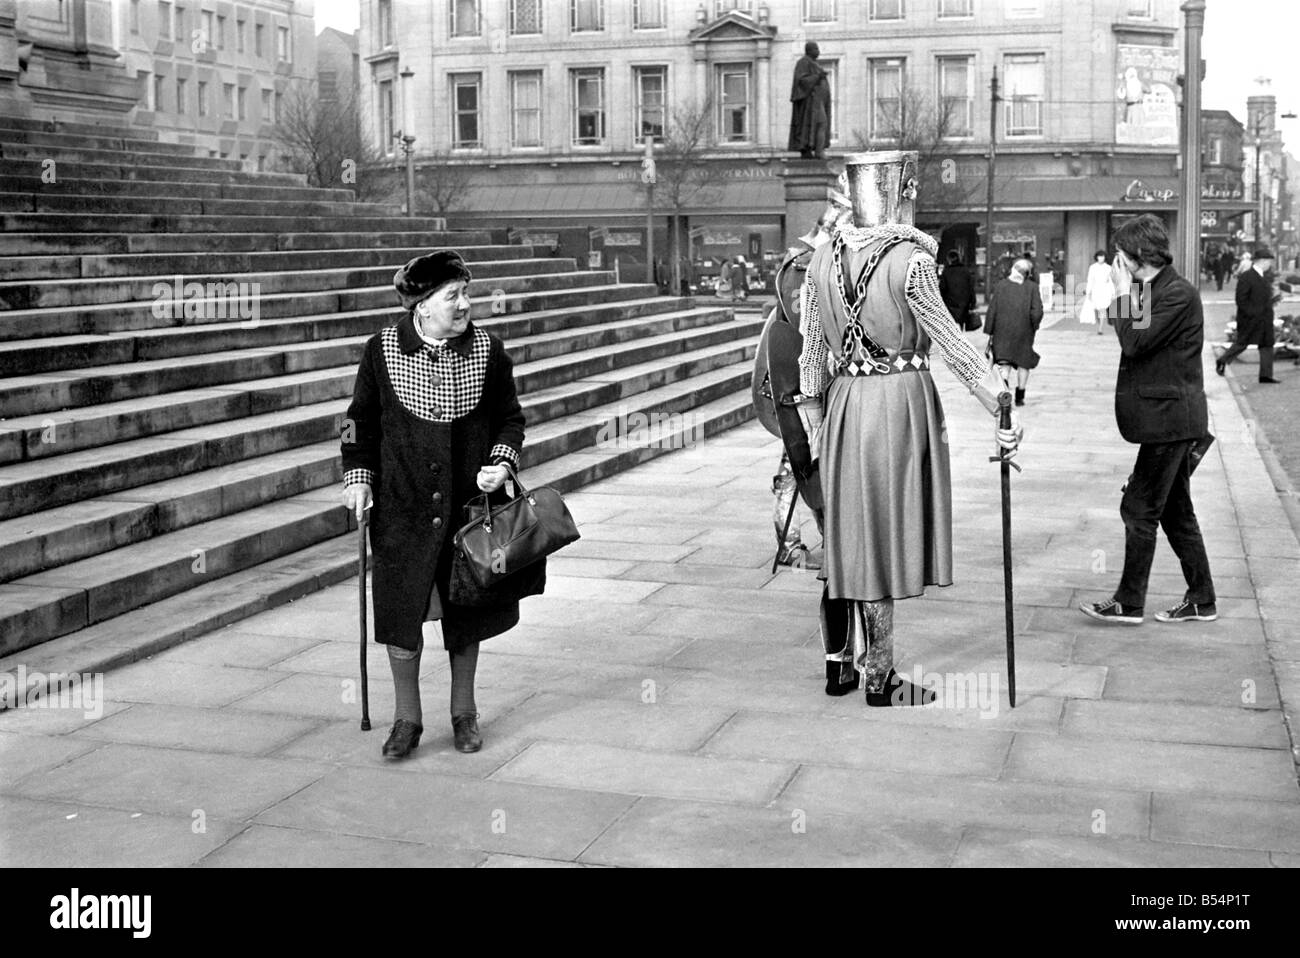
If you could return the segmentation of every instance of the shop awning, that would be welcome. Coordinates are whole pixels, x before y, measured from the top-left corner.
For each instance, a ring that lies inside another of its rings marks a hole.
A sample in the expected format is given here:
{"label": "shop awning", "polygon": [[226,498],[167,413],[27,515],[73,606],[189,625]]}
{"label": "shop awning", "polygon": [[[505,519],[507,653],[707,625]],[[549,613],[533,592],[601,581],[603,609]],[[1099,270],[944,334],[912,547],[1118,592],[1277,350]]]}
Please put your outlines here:
{"label": "shop awning", "polygon": [[[458,210],[495,216],[564,217],[580,214],[591,217],[613,217],[624,219],[631,213],[644,212],[646,205],[646,195],[630,182],[585,184],[546,184],[470,187],[457,204]],[[726,181],[691,199],[682,212],[688,215],[741,212],[779,216],[784,213],[784,191],[781,179],[766,178],[761,180]],[[661,214],[668,211],[662,195],[656,195],[656,211]]]}

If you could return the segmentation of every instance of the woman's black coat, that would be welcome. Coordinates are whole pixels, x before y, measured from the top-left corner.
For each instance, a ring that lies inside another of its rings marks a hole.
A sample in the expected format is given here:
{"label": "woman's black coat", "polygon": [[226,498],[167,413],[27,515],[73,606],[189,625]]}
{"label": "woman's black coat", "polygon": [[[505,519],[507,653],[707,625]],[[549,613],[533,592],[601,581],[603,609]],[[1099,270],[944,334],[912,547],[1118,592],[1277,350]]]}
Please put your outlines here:
{"label": "woman's black coat", "polygon": [[[499,338],[476,330],[472,322],[464,334],[448,342],[448,348],[468,357],[476,333],[490,338],[490,351],[480,400],[467,416],[445,423],[418,418],[401,403],[388,373],[380,333],[366,342],[344,428],[342,455],[344,470],[367,469],[374,474],[370,535],[373,558],[373,598],[376,642],[412,650],[417,647],[431,590],[437,581],[442,599],[444,643],[451,650],[506,632],[519,621],[518,601],[473,608],[453,606],[447,600],[455,531],[465,522],[464,506],[481,494],[475,481],[480,467],[504,460],[490,458],[494,446],[507,445],[518,456],[524,440],[524,418],[517,396],[512,363]],[[404,353],[413,353],[423,346],[409,311],[397,325],[398,344]],[[507,500],[504,487],[490,497],[494,505]]]}

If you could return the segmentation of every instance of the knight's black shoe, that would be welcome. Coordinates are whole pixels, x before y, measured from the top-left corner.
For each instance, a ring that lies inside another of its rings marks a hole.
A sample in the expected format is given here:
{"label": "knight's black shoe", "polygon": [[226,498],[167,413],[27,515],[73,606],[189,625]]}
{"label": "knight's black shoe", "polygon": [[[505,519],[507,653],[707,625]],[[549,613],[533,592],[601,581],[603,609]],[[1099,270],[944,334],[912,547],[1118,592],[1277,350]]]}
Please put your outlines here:
{"label": "knight's black shoe", "polygon": [[873,707],[906,707],[927,705],[935,701],[937,695],[931,690],[914,684],[899,676],[891,670],[882,689],[877,691],[867,688],[865,694],[867,705]]}
{"label": "knight's black shoe", "polygon": [[839,697],[849,694],[859,689],[861,682],[860,674],[854,669],[852,682],[846,683],[841,681],[842,664],[838,662],[826,661],[826,684],[825,691],[828,696]]}

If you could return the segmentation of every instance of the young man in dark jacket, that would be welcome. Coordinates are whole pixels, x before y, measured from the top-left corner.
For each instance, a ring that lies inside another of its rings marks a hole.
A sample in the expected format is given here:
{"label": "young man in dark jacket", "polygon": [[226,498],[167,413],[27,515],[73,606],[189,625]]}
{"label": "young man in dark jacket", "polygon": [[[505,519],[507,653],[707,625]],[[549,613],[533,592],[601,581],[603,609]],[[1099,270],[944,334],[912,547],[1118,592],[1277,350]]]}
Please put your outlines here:
{"label": "young man in dark jacket", "polygon": [[1139,624],[1143,621],[1146,592],[1158,526],[1163,529],[1182,566],[1187,585],[1184,601],[1154,617],[1161,622],[1211,621],[1217,618],[1216,600],[1209,563],[1190,495],[1193,449],[1208,435],[1208,416],[1202,374],[1203,327],[1202,303],[1195,287],[1173,270],[1166,227],[1158,217],[1147,214],[1125,224],[1115,233],[1116,265],[1130,276],[1118,279],[1117,289],[1130,287],[1137,302],[1121,297],[1115,324],[1122,351],[1115,401],[1117,422],[1123,439],[1140,445],[1136,464],[1126,486],[1120,509],[1126,532],[1125,562],[1120,584],[1111,600],[1079,606],[1086,615],[1108,623]]}

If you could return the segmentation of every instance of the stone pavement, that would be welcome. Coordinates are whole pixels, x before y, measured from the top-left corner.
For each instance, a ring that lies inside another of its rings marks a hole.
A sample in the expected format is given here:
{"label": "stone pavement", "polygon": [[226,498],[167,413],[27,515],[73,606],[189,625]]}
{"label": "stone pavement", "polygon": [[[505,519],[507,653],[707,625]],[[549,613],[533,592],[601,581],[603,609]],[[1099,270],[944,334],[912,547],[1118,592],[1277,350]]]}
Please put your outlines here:
{"label": "stone pavement", "polygon": [[1217,443],[1193,484],[1221,601],[1218,623],[1161,626],[1149,614],[1182,598],[1179,566],[1162,540],[1144,626],[1106,628],[1075,611],[1079,600],[1106,598],[1117,581],[1124,543],[1117,501],[1136,450],[1118,439],[1111,409],[1118,345],[1065,322],[1039,335],[1043,362],[1030,383],[1022,474],[1014,478],[1019,705],[1006,707],[998,470],[989,464],[992,424],[946,370],[937,370],[952,437],[957,585],[898,605],[898,670],[972,674],[997,700],[944,702],[944,709],[882,710],[824,696],[814,574],[769,571],[773,541],[769,487],[778,445],[754,423],[570,495],[584,538],[552,561],[548,594],[524,602],[522,626],[484,645],[478,689],[485,750],[467,757],[451,749],[445,654],[425,656],[425,740],[409,761],[388,765],[378,756],[393,705],[385,655],[370,646],[372,733],[357,730],[355,580],[105,676],[105,708],[96,721],[75,710],[21,709],[0,714],[0,862],[12,865],[945,865],[1300,865],[1300,797],[1290,735],[1300,704],[1300,616],[1293,601],[1298,546],[1225,379],[1206,376]]}

